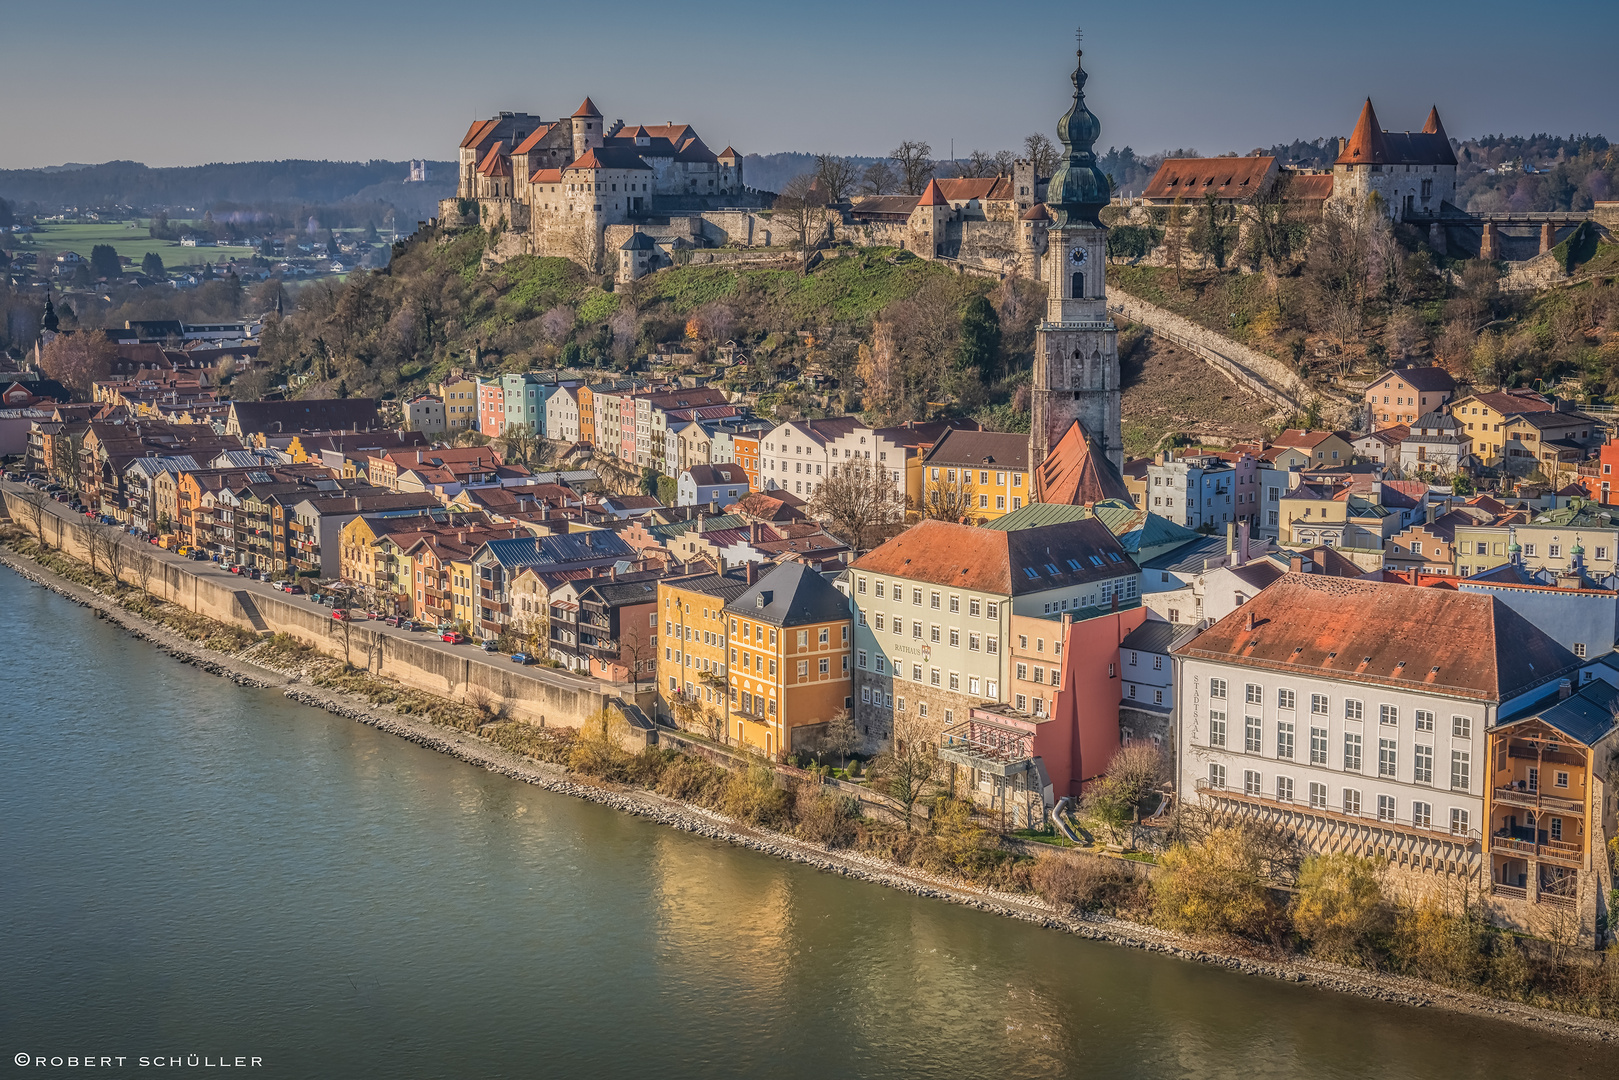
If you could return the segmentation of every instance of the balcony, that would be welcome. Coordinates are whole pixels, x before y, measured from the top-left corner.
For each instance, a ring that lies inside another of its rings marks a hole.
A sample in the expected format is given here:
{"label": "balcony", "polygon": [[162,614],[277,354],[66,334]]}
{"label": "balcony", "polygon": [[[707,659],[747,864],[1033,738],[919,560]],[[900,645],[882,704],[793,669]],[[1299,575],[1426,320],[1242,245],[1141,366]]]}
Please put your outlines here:
{"label": "balcony", "polygon": [[1490,847],[1493,852],[1512,853],[1529,857],[1550,859],[1562,863],[1583,864],[1584,852],[1578,844],[1562,840],[1548,839],[1543,831],[1533,838],[1527,835],[1531,830],[1517,829],[1510,831],[1503,829],[1491,834]]}
{"label": "balcony", "polygon": [[1583,815],[1585,808],[1581,801],[1558,796],[1547,795],[1542,792],[1534,790],[1521,790],[1511,787],[1495,787],[1493,791],[1493,801],[1498,804],[1536,810],[1552,810],[1573,815]]}
{"label": "balcony", "polygon": [[1527,900],[1527,888],[1497,883],[1492,885],[1492,895],[1515,900]]}

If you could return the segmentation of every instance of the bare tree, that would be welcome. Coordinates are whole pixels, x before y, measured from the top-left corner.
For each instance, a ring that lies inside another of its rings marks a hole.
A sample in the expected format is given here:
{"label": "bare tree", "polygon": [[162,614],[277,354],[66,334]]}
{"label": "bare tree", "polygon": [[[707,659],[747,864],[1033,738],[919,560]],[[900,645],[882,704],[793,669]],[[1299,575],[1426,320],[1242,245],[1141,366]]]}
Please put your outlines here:
{"label": "bare tree", "polygon": [[873,764],[873,774],[887,794],[904,807],[907,831],[911,829],[914,808],[937,778],[941,766],[933,741],[935,734],[927,722],[913,713],[895,713],[892,744],[888,751]]}
{"label": "bare tree", "polygon": [[963,481],[970,474],[965,470],[959,472],[955,469],[939,468],[939,479],[934,480],[931,471],[925,480],[921,506],[914,508],[926,519],[946,521],[961,524],[976,524],[976,498]]}
{"label": "bare tree", "polygon": [[962,164],[963,171],[962,175],[973,177],[986,177],[998,175],[997,171],[998,163],[996,154],[980,150],[973,149]]}
{"label": "bare tree", "polygon": [[1055,170],[1058,158],[1058,151],[1056,146],[1048,136],[1043,133],[1037,132],[1026,137],[1024,141],[1024,157],[1032,163],[1034,172],[1037,178],[1042,177],[1049,178]]}
{"label": "bare tree", "polygon": [[904,500],[901,487],[886,470],[862,461],[833,466],[832,474],[822,481],[808,504],[811,513],[830,522],[833,530],[856,550],[865,550],[869,531],[875,526],[898,519],[903,514]]}
{"label": "bare tree", "polygon": [[931,157],[931,146],[927,142],[906,140],[891,152],[890,157],[898,169],[905,195],[920,195],[934,174],[935,164]]}
{"label": "bare tree", "polygon": [[807,272],[809,252],[818,241],[825,217],[824,197],[814,185],[814,176],[806,173],[792,179],[777,198],[774,208],[776,218],[782,221],[800,249],[801,272]]}
{"label": "bare tree", "polygon": [[150,582],[157,566],[157,559],[146,550],[136,552],[130,564],[138,586],[142,592],[150,595]]}
{"label": "bare tree", "polygon": [[1169,211],[1164,240],[1167,261],[1174,267],[1177,291],[1182,287],[1182,267],[1185,243],[1185,230],[1182,225],[1184,204],[1184,199],[1177,196]]}
{"label": "bare tree", "polygon": [[835,155],[822,153],[817,155],[815,179],[828,204],[836,204],[845,200],[853,191],[859,177],[857,167],[846,158]]}
{"label": "bare tree", "polygon": [[848,755],[859,746],[860,734],[849,709],[840,708],[828,722],[827,727],[820,740],[820,748],[824,753],[838,755],[841,766],[846,763]]}
{"label": "bare tree", "polygon": [[44,536],[43,527],[47,504],[52,501],[50,496],[39,490],[31,488],[17,493],[19,516],[31,527],[41,548],[49,548]]}
{"label": "bare tree", "polygon": [[89,537],[89,546],[96,554],[115,584],[119,583],[127,561],[128,551],[124,541],[125,534],[122,529],[116,526],[100,526],[93,529]]}
{"label": "bare tree", "polygon": [[866,168],[862,175],[862,190],[868,194],[878,195],[892,192],[899,184],[898,176],[886,161],[877,161]]}
{"label": "bare tree", "polygon": [[40,363],[42,369],[47,375],[89,396],[93,382],[106,379],[117,354],[117,346],[102,333],[90,331],[84,331],[71,334],[60,334],[52,339],[41,352]]}

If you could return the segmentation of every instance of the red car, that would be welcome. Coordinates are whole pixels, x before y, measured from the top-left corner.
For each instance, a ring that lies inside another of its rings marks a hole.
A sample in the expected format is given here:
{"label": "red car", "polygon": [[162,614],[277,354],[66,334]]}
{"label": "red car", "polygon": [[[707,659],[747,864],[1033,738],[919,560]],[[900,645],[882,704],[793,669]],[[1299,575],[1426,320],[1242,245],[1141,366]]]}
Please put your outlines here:
{"label": "red car", "polygon": [[334,608],[332,612],[332,619],[339,621],[349,621],[349,615],[344,609],[338,608]]}
{"label": "red car", "polygon": [[456,644],[462,644],[467,643],[468,639],[464,634],[452,631],[441,634],[441,640],[447,643]]}

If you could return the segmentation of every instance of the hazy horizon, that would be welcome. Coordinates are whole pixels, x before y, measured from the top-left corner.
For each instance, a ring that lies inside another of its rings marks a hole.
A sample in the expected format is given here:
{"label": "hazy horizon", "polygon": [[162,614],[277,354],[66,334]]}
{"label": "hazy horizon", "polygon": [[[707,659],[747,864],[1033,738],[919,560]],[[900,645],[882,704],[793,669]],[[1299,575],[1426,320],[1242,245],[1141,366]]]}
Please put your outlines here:
{"label": "hazy horizon", "polygon": [[[1567,62],[1568,41],[1610,39],[1619,28],[1619,6],[1581,0],[1526,10],[1494,0],[1417,9],[1377,0],[1343,16],[1263,0],[1213,18],[1189,2],[1159,6],[1146,33],[1139,13],[1035,1],[995,12],[950,1],[920,5],[827,3],[810,15],[718,0],[675,8],[627,0],[604,25],[597,9],[566,6],[545,10],[498,0],[465,17],[459,9],[412,0],[342,7],[287,0],[267,26],[262,8],[230,8],[183,0],[139,6],[88,0],[74,8],[70,62],[48,44],[63,37],[61,9],[31,6],[8,15],[13,106],[0,111],[0,169],[130,160],[156,167],[287,159],[348,161],[450,158],[470,121],[506,109],[564,118],[589,94],[609,120],[691,123],[716,150],[729,143],[741,153],[817,152],[880,156],[906,137],[928,141],[939,158],[1018,147],[1030,131],[1052,133],[1071,96],[1074,21],[1086,24],[1087,101],[1102,123],[1099,148],[1133,146],[1141,155],[1188,147],[1211,155],[1348,132],[1366,95],[1388,130],[1417,129],[1436,103],[1451,136],[1603,134],[1618,140],[1619,65]],[[1549,16],[1559,31],[1543,55],[1512,50],[1526,17]]]}

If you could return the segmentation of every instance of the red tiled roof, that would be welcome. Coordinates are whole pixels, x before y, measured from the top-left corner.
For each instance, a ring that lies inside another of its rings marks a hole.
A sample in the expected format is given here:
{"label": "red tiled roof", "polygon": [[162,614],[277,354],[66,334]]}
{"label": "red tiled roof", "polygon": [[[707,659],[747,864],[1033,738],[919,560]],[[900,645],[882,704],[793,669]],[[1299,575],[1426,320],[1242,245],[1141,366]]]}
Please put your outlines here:
{"label": "red tiled roof", "polygon": [[1300,429],[1286,429],[1274,441],[1274,446],[1286,448],[1312,449],[1335,435],[1343,435],[1344,433],[1329,431],[1307,431]]}
{"label": "red tiled roof", "polygon": [[554,124],[542,124],[537,128],[513,150],[513,154],[525,154],[534,149],[540,141],[544,139],[555,126]]}
{"label": "red tiled roof", "polygon": [[1021,215],[1021,220],[1036,221],[1050,221],[1052,218],[1047,209],[1044,203],[1036,203],[1028,210]]}
{"label": "red tiled roof", "polygon": [[1556,408],[1553,403],[1533,391],[1519,389],[1514,390],[1480,393],[1475,393],[1462,400],[1475,400],[1504,415],[1510,415],[1552,411]]}
{"label": "red tiled roof", "polygon": [[1319,575],[1289,574],[1176,651],[1182,657],[1213,660],[1303,675],[1335,677],[1419,691],[1435,691],[1487,701],[1500,701],[1563,676],[1580,666],[1573,654],[1491,596]]}
{"label": "red tiled roof", "polygon": [[504,141],[497,141],[492,147],[478,167],[478,172],[482,175],[499,177],[511,175],[509,161],[502,153]]}
{"label": "red tiled roof", "polygon": [[499,122],[498,118],[489,120],[475,121],[460,144],[461,148],[470,148],[476,146],[488,132],[494,128]]}
{"label": "red tiled roof", "polygon": [[1150,199],[1173,199],[1179,197],[1194,201],[1212,193],[1217,199],[1245,201],[1260,191],[1266,178],[1276,166],[1275,157],[1173,158],[1164,161],[1143,193],[1143,197]]}
{"label": "red tiled roof", "polygon": [[729,145],[717,156],[719,160],[723,161],[728,158],[733,159],[740,159],[740,155]]}
{"label": "red tiled roof", "polygon": [[574,117],[584,118],[591,117],[598,118],[602,115],[588,95],[572,115]]}
{"label": "red tiled roof", "polygon": [[[1137,572],[1137,567],[1100,519],[1089,517],[1068,522],[1014,531],[977,528],[938,520],[923,520],[853,563],[853,569],[1010,596],[1057,589]],[[1035,570],[1032,576],[1024,571],[1025,566]]]}
{"label": "red tiled roof", "polygon": [[1331,173],[1311,173],[1309,174],[1294,174],[1289,181],[1285,197],[1291,201],[1324,201],[1332,197],[1333,179]]}
{"label": "red tiled roof", "polygon": [[1436,107],[1430,114],[1429,122],[1437,130],[1417,132],[1389,132],[1381,129],[1368,97],[1351,137],[1334,163],[1344,165],[1387,164],[1456,165],[1456,159],[1437,117]]}
{"label": "red tiled roof", "polygon": [[530,184],[558,183],[562,181],[561,168],[541,168],[534,171],[530,178]]}
{"label": "red tiled roof", "polygon": [[1012,196],[1010,179],[1003,176],[982,178],[962,177],[941,179],[936,181],[947,200],[953,201],[988,200],[1009,200]]}
{"label": "red tiled roof", "polygon": [[1035,482],[1038,501],[1071,505],[1090,505],[1108,498],[1131,500],[1126,486],[1109,461],[1098,452],[1081,425],[1075,420],[1036,470]]}
{"label": "red tiled roof", "polygon": [[948,200],[944,195],[937,179],[932,179],[919,200],[918,206],[933,206],[948,205]]}

